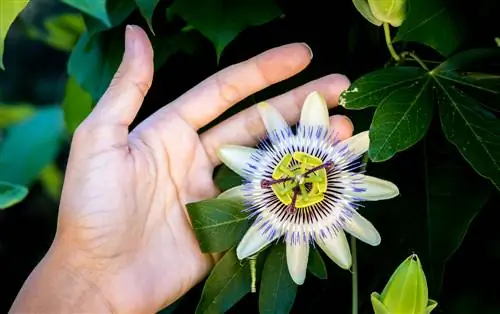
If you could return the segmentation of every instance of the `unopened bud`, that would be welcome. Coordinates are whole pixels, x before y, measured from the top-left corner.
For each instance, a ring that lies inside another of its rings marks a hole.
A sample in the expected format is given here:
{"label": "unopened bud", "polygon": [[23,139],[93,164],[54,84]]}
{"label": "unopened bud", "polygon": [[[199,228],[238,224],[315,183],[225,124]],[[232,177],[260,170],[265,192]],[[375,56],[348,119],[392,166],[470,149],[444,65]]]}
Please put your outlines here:
{"label": "unopened bud", "polygon": [[437,306],[437,302],[428,299],[428,289],[425,275],[417,255],[413,254],[400,264],[389,280],[381,295],[375,292],[371,293],[371,301],[375,314],[397,314],[401,313],[410,314],[428,314]]}
{"label": "unopened bud", "polygon": [[353,0],[353,3],[358,11],[363,15],[363,17],[376,26],[380,26],[384,23],[388,23],[394,27],[398,27],[402,24],[405,19],[406,15],[406,0]]}

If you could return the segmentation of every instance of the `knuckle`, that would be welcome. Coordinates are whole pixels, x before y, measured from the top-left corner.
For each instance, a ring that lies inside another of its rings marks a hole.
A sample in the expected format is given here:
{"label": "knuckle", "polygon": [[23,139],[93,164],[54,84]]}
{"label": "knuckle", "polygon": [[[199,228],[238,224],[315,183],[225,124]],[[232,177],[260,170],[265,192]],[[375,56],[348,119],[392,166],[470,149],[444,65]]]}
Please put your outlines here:
{"label": "knuckle", "polygon": [[214,77],[218,92],[221,99],[228,103],[232,103],[236,102],[240,99],[241,93],[237,85],[230,83],[226,80],[225,75],[220,73],[216,73]]}
{"label": "knuckle", "polygon": [[126,91],[131,89],[139,94],[143,98],[145,97],[150,88],[150,83],[141,81],[136,78],[129,76],[131,75],[126,75],[119,69],[115,74],[112,79],[109,85],[108,91],[111,95],[116,91]]}

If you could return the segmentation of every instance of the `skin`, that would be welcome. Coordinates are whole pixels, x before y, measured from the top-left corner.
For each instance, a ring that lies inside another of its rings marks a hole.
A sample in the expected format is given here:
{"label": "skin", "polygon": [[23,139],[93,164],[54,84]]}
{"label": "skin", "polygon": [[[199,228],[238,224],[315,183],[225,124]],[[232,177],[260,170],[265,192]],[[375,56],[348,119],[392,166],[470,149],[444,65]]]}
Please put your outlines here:
{"label": "skin", "polygon": [[[255,145],[265,134],[265,129],[254,105],[201,134],[197,130],[209,123],[233,105],[259,90],[290,77],[304,69],[311,62],[312,54],[307,45],[296,43],[275,48],[216,73],[156,112],[130,131],[129,126],[134,119],[152,82],[153,74],[153,51],[146,33],[138,26],[128,26],[126,32],[126,47],[122,63],[108,89],[87,119],[80,125],[72,140],[61,199],[56,236],[48,252],[26,281],[11,308],[11,313],[153,313],[172,303],[207,276],[219,256],[203,254],[200,250],[185,209],[186,203],[214,197],[220,192],[214,184],[212,178],[214,167],[220,164],[215,152],[223,144]],[[333,74],[308,83],[267,101],[280,111],[289,123],[297,123],[305,96],[315,90],[321,93],[331,107],[338,105],[338,95],[350,85],[349,80],[344,75]],[[332,126],[342,140],[352,135],[353,127],[348,118],[339,115],[330,117]]]}

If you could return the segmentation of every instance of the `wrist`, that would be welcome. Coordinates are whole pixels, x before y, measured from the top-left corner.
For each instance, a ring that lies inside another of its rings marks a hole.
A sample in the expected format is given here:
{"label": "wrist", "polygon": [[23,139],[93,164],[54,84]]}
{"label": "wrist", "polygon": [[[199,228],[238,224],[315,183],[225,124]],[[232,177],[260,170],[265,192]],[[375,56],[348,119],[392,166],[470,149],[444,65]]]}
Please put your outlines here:
{"label": "wrist", "polygon": [[100,313],[110,313],[114,312],[114,308],[104,295],[101,290],[93,281],[84,268],[80,269],[73,262],[75,257],[63,247],[58,246],[54,243],[41,261],[27,279],[17,297],[11,309],[10,313]]}

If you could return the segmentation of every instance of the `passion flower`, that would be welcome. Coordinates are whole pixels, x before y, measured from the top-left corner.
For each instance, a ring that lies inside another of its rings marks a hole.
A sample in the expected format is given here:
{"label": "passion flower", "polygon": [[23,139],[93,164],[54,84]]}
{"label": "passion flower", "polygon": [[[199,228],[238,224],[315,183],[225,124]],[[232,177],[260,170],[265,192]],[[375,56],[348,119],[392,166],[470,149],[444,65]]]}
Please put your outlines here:
{"label": "passion flower", "polygon": [[343,141],[339,141],[330,126],[327,105],[322,96],[314,91],[306,99],[302,109],[300,120],[295,133],[275,108],[266,103],[256,105],[267,131],[267,138],[260,143],[257,148],[229,145],[221,146],[217,152],[221,161],[244,178],[243,184],[223,193],[221,197],[242,197],[248,205],[246,209],[253,223],[237,246],[237,255],[240,260],[250,257],[260,251],[273,242],[281,239],[286,242],[287,265],[291,276],[295,283],[302,284],[305,280],[310,244],[317,245],[341,268],[348,269],[351,265],[350,250],[344,230],[360,240],[374,246],[380,243],[381,237],[373,225],[358,213],[359,202],[380,200],[392,198],[399,194],[398,188],[391,182],[365,175],[363,170],[361,156],[368,150],[369,144],[368,130]]}

